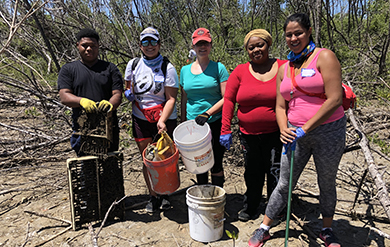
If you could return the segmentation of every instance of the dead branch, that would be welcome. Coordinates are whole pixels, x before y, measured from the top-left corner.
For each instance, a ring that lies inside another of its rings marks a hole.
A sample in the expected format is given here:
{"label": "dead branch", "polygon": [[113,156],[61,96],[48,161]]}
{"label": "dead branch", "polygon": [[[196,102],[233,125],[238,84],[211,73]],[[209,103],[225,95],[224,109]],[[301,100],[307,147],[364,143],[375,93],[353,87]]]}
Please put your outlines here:
{"label": "dead branch", "polygon": [[371,147],[372,150],[374,151],[383,158],[389,161],[390,161],[390,157],[389,157],[376,148],[375,147]]}
{"label": "dead branch", "polygon": [[18,188],[14,189],[7,190],[1,191],[0,190],[0,195],[3,195],[14,192],[27,191],[34,190],[36,188],[41,186],[42,185],[39,185],[35,186],[23,189]]}
{"label": "dead branch", "polygon": [[49,141],[41,143],[34,145],[29,145],[20,147],[12,151],[8,152],[6,151],[2,153],[0,153],[0,157],[4,157],[12,155],[22,151],[24,151],[38,148],[52,146],[50,145],[55,145],[65,141],[68,141],[70,137],[68,136],[61,139],[58,139],[53,141]]}
{"label": "dead branch", "polygon": [[303,230],[307,232],[310,237],[316,240],[317,240],[317,235],[314,233],[313,232],[310,228],[305,225],[304,222],[301,221],[295,214],[291,213],[291,215],[294,219],[301,227]]}
{"label": "dead branch", "polygon": [[41,246],[50,241],[63,234],[69,230],[72,229],[72,226],[70,226],[68,227],[62,231],[55,235],[40,243],[34,246],[36,247]]}
{"label": "dead branch", "polygon": [[[35,13],[33,13],[31,14],[40,32],[42,37],[44,40],[45,44],[53,59],[58,71],[60,70],[60,66],[53,50],[50,42],[48,38],[45,33],[44,29],[41,24]],[[28,0],[24,0],[24,2],[28,9],[31,9],[31,6]],[[49,66],[48,66],[49,68],[51,67]],[[48,0],[47,2],[49,2]],[[51,62],[51,59],[50,60]]]}
{"label": "dead branch", "polygon": [[49,140],[53,140],[53,137],[52,136],[48,136],[44,134],[37,134],[39,133],[29,131],[12,126],[1,123],[0,122],[0,126],[2,126],[9,129],[18,131],[24,133],[34,136],[38,136],[42,138],[48,139]]}
{"label": "dead branch", "polygon": [[[93,228],[91,223],[89,223],[88,226],[89,231],[91,235],[91,238],[93,247],[98,247],[98,242],[97,244],[98,238],[98,237]],[[111,210],[111,207],[110,208]]]}
{"label": "dead branch", "polygon": [[383,122],[377,123],[379,122],[374,122],[370,125],[374,126],[365,130],[365,134],[369,134],[375,131],[380,131],[378,130],[386,129],[390,127],[390,123],[386,122],[385,123]]}
{"label": "dead branch", "polygon": [[[28,92],[42,99],[44,99],[51,102],[56,105],[63,107],[65,107],[62,103],[45,95],[38,92],[27,87],[23,86],[23,84],[19,83],[17,84],[9,81],[3,80],[5,79],[0,79],[0,82],[11,86]],[[68,109],[70,109],[69,106]]]}
{"label": "dead branch", "polygon": [[376,228],[370,226],[370,230],[371,230],[377,233],[379,236],[384,237],[388,239],[390,239],[390,235],[387,234]]}
{"label": "dead branch", "polygon": [[27,225],[26,236],[25,242],[20,246],[23,247],[27,244],[29,236],[29,232],[30,224],[28,221]]}
{"label": "dead branch", "polygon": [[378,196],[379,200],[385,211],[389,220],[390,218],[390,202],[388,192],[386,187],[386,183],[383,180],[382,175],[378,171],[378,169],[375,163],[369,148],[369,144],[367,139],[365,135],[361,130],[358,123],[355,118],[352,109],[349,109],[347,113],[350,120],[356,131],[362,133],[362,139],[359,144],[361,147],[365,157],[371,177],[373,178],[376,186],[378,190]]}
{"label": "dead branch", "polygon": [[[22,140],[9,140],[5,139],[4,141],[0,141],[0,145],[4,145],[15,144],[23,142],[23,143],[27,143],[36,141],[38,138],[39,137],[35,137],[31,138]],[[1,126],[1,122],[0,124]]]}
{"label": "dead branch", "polygon": [[18,13],[18,7],[19,1],[15,2],[14,10],[14,14],[12,19],[12,23],[9,23],[5,16],[2,13],[1,16],[5,22],[9,25],[10,32],[7,40],[0,50],[0,54],[2,54],[10,44],[14,36],[18,30],[27,19],[33,14],[49,2],[49,0],[47,0],[39,6],[40,7],[35,8],[39,1],[34,2],[33,6],[30,9],[26,15],[22,18],[20,22],[16,24],[16,20],[18,16],[17,11]]}
{"label": "dead branch", "polygon": [[343,213],[349,216],[354,220],[361,219],[373,219],[378,220],[385,221],[389,220],[385,217],[382,217],[378,215],[372,214],[374,213],[368,214],[365,212],[358,212],[354,210],[350,210],[339,208],[336,207],[336,211]]}
{"label": "dead branch", "polygon": [[361,188],[363,184],[364,180],[366,177],[368,170],[369,169],[365,169],[364,173],[363,174],[359,183],[358,189],[355,195],[354,201],[352,207],[351,206],[351,211],[354,210],[355,205],[358,198],[358,196],[360,193]]}
{"label": "dead branch", "polygon": [[388,87],[390,90],[390,86],[386,83],[386,81],[382,79],[384,78],[379,77],[379,78],[384,85],[385,83],[386,87]]}
{"label": "dead branch", "polygon": [[73,225],[71,224],[73,223],[67,220],[61,219],[51,216],[47,215],[34,212],[26,210],[24,210],[24,212],[30,214],[35,215],[40,217],[44,217],[50,219],[62,222],[63,223],[65,223],[69,225]]}
{"label": "dead branch", "polygon": [[[37,157],[30,157],[24,158],[12,157],[9,159],[5,158],[8,160],[0,162],[0,167],[2,167],[11,162],[18,163],[28,163],[26,162],[33,163],[40,163],[51,162],[66,161],[67,157],[66,152],[65,150],[61,156],[57,156]],[[3,169],[0,171],[8,171],[8,169]],[[72,152],[74,151],[72,150],[71,150]]]}
{"label": "dead branch", "polygon": [[[349,210],[347,210],[339,208],[336,207],[336,211],[342,212],[351,217],[354,219],[361,218],[370,218],[385,221],[387,220],[387,218],[376,215],[375,214],[367,215],[367,213],[357,212],[352,208]],[[311,191],[303,188],[298,185],[297,184],[296,189],[301,191],[310,195],[318,198],[319,196],[318,194]]]}
{"label": "dead branch", "polygon": [[100,233],[109,215],[109,214],[114,206],[118,205],[121,201],[128,197],[128,195],[126,195],[123,197],[118,201],[114,201],[110,206],[106,213],[104,218],[96,234],[94,230],[94,229],[91,223],[88,224],[88,228],[91,235],[91,237],[92,243],[94,247],[98,247],[98,236]]}
{"label": "dead branch", "polygon": [[109,208],[106,213],[103,221],[96,234],[96,236],[97,238],[100,233],[107,219],[109,214],[113,207],[117,205],[126,198],[129,196],[127,195],[126,195],[123,197],[118,201],[114,201]]}

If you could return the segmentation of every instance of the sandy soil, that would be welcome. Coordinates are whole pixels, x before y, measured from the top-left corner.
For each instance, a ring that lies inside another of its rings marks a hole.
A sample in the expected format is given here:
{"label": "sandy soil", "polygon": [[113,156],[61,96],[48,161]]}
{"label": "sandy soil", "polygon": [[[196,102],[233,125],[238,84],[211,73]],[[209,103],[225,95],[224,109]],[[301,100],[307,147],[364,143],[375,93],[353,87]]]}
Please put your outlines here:
{"label": "sandy soil", "polygon": [[[74,232],[70,227],[71,215],[66,160],[75,156],[67,141],[41,149],[16,153],[11,157],[0,158],[0,246],[93,246],[90,232],[86,226]],[[201,243],[192,239],[189,233],[188,209],[186,203],[186,188],[194,185],[195,175],[188,172],[180,161],[180,188],[170,198],[173,209],[153,214],[145,213],[144,204],[148,199],[146,186],[141,172],[142,160],[134,143],[122,128],[121,132],[122,140],[121,151],[124,156],[124,184],[126,197],[124,201],[126,209],[124,219],[107,222],[98,234],[98,246],[157,246],[162,247],[183,246],[233,246],[233,241],[225,233],[220,240],[210,243]],[[377,197],[377,190],[369,173],[365,179],[358,193],[359,184],[367,166],[361,149],[346,153],[343,157],[337,177],[338,201],[334,224],[334,229],[344,247],[367,246],[390,246],[390,240],[379,235],[374,228],[390,235],[390,223]],[[290,224],[289,246],[325,246],[318,236],[321,226],[315,168],[310,161],[299,181],[297,188],[293,192],[292,214]],[[261,204],[258,218],[243,223],[237,219],[237,214],[243,205],[243,195],[245,191],[243,159],[240,147],[237,143],[225,154],[224,165],[226,181],[224,187],[227,194],[226,200],[224,229],[238,233],[238,238],[235,242],[235,246],[246,246],[250,235],[260,224],[265,210],[265,200]],[[1,122],[11,125],[18,119],[18,126],[26,126],[25,130],[31,130],[27,124],[34,120],[27,119],[24,109],[12,108],[0,108]],[[284,240],[286,221],[281,219],[271,229],[272,238],[263,246],[284,246]],[[373,152],[375,160],[385,181],[389,181],[390,162]],[[0,129],[0,131],[8,134],[2,139],[3,143],[23,138],[20,132]],[[66,131],[70,131],[70,127],[52,128],[61,136]],[[100,222],[94,222],[93,227],[96,234],[99,230]],[[357,199],[352,216],[351,211],[356,195]],[[37,124],[35,128],[42,127]]]}
{"label": "sandy soil", "polygon": [[[64,152],[61,160],[36,166],[25,165],[1,170],[0,219],[2,223],[0,231],[0,246],[92,246],[91,236],[87,227],[77,231],[69,230],[70,212],[66,162],[66,158],[74,156],[72,151]],[[124,221],[107,222],[99,233],[98,246],[159,246],[163,247],[178,246],[233,246],[233,241],[225,233],[219,241],[208,243],[202,243],[192,240],[189,231],[188,213],[185,198],[185,188],[194,184],[195,175],[188,173],[180,163],[180,174],[181,184],[178,192],[171,197],[172,209],[154,214],[147,214],[142,206],[127,210]],[[355,207],[356,213],[362,213],[362,217],[352,219],[348,213],[353,204],[359,181],[366,167],[360,151],[353,151],[344,155],[337,178],[338,203],[335,217],[334,228],[340,239],[343,246],[390,246],[390,240],[379,236],[371,227],[390,233],[390,228],[382,207],[375,197],[376,190],[369,176],[365,179]],[[318,236],[321,224],[317,197],[318,191],[314,165],[310,161],[301,178],[298,186],[294,191],[290,229],[289,246],[325,246]],[[226,153],[225,166],[226,182],[224,188],[227,194],[225,210],[226,219],[224,229],[240,233],[234,246],[246,246],[250,234],[260,225],[266,204],[261,205],[259,218],[244,223],[237,219],[237,213],[243,205],[244,188],[242,159],[237,146],[233,150]],[[124,166],[125,205],[127,207],[147,201],[146,189],[141,172],[141,158],[133,144],[122,151],[125,157]],[[282,220],[271,229],[272,238],[263,246],[283,246],[286,222]],[[376,162],[388,166],[389,162],[376,155]],[[68,143],[63,143],[58,149],[66,150]],[[93,226],[96,233],[100,225],[96,222]],[[53,240],[45,241],[57,235]]]}

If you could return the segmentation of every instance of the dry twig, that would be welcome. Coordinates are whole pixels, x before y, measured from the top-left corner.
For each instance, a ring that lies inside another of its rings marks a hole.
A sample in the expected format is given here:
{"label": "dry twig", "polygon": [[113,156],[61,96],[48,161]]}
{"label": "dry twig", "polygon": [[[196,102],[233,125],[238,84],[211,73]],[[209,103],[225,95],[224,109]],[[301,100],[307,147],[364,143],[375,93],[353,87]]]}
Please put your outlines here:
{"label": "dry twig", "polygon": [[385,233],[378,229],[373,227],[370,227],[370,231],[371,230],[377,233],[379,236],[384,237],[388,239],[390,239],[390,235]]}
{"label": "dry twig", "polygon": [[35,247],[41,246],[50,241],[63,234],[69,230],[72,229],[72,226],[70,226],[68,227],[62,231],[55,235],[40,243],[34,246],[37,246]]}
{"label": "dry twig", "polygon": [[89,231],[91,235],[91,238],[93,247],[98,247],[98,236],[95,232],[93,228],[91,223],[89,223],[88,226]]}
{"label": "dry twig", "polygon": [[28,221],[27,225],[26,236],[25,242],[20,246],[23,247],[27,244],[29,236],[29,232],[30,224]]}
{"label": "dry twig", "polygon": [[23,212],[27,213],[41,217],[43,217],[54,220],[59,221],[65,223],[69,225],[71,225],[73,224],[69,221],[62,219],[61,219],[51,216],[38,213],[26,210]]}

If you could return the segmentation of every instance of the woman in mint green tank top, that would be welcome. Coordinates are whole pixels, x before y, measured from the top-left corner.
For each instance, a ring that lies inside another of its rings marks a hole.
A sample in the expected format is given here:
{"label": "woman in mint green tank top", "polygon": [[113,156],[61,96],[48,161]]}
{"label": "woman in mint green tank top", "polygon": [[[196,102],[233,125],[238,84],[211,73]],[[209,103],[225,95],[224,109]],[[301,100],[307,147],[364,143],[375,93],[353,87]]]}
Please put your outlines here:
{"label": "woman in mint green tank top", "polygon": [[[223,186],[224,178],[222,163],[223,155],[225,151],[224,147],[220,145],[219,140],[221,125],[223,98],[227,79],[229,75],[225,67],[222,63],[212,61],[208,58],[212,47],[212,41],[210,31],[204,28],[199,28],[193,33],[192,38],[193,49],[195,50],[197,59],[192,63],[183,67],[180,74],[181,98],[181,122],[194,119],[197,124],[203,125],[207,122],[210,126],[212,134],[212,141],[214,157],[214,165],[211,169],[211,179],[213,185]],[[208,172],[203,174],[197,174],[197,180],[198,184],[208,184]]]}

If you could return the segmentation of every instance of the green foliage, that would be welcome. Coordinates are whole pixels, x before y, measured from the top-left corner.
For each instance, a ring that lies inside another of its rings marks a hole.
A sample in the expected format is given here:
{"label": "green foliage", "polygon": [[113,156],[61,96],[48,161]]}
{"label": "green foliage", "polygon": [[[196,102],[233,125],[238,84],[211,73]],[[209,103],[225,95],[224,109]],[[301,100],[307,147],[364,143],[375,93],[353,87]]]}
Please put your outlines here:
{"label": "green foliage", "polygon": [[71,116],[72,115],[72,111],[70,110],[65,110],[64,113],[66,116]]}
{"label": "green foliage", "polygon": [[235,231],[231,232],[227,230],[225,230],[226,233],[229,238],[233,239],[233,247],[235,246],[235,240],[239,239],[238,238],[238,233],[235,233]]}
{"label": "green foliage", "polygon": [[[210,29],[213,39],[212,60],[222,62],[230,72],[239,64],[247,62],[248,56],[242,45],[245,35],[252,29],[263,28],[269,31],[273,38],[273,44],[270,50],[270,56],[285,59],[288,51],[282,29],[286,16],[297,11],[311,13],[312,18],[317,10],[303,1],[286,1],[282,0],[268,1],[231,0],[219,1],[199,0],[195,1],[173,0],[123,1],[103,1],[71,0],[59,3],[50,1],[50,7],[36,11],[36,16],[52,46],[57,60],[61,65],[79,58],[75,45],[75,34],[83,27],[95,28],[100,33],[100,58],[117,64],[123,75],[129,59],[142,55],[138,46],[140,30],[148,26],[154,26],[159,30],[162,43],[161,54],[168,57],[178,72],[186,63],[188,52],[191,47],[191,34],[196,28],[203,27]],[[350,81],[370,81],[377,80],[380,61],[388,35],[388,24],[390,20],[389,1],[384,0],[349,2],[355,6],[347,6],[348,3],[342,1],[340,10],[335,11],[327,9],[323,6],[321,20],[321,43],[323,47],[334,50],[343,68],[343,79]],[[55,88],[58,72],[54,64],[34,18],[27,18],[12,40],[10,47],[15,56],[6,52],[0,55],[3,63],[8,65],[0,67],[0,74],[9,76],[23,82],[29,82],[34,78],[45,87],[45,79],[51,88]],[[14,9],[11,2],[0,0],[4,7],[0,7],[5,18],[11,23]],[[385,82],[389,80],[390,57],[386,55],[385,72],[381,75]],[[0,24],[0,37],[8,37],[9,27],[3,20]],[[362,86],[388,99],[388,92],[384,90],[378,92],[369,86]],[[23,17],[28,11],[23,4],[19,6],[17,16]],[[353,11],[346,8],[353,7]]]}
{"label": "green foliage", "polygon": [[384,85],[379,85],[379,86],[377,85],[374,89],[376,94],[380,97],[378,98],[386,99],[389,103],[390,101],[390,89]]}
{"label": "green foliage", "polygon": [[25,110],[25,114],[28,116],[31,116],[36,117],[42,114],[40,113],[39,113],[36,107],[30,107],[32,108],[28,108]]}
{"label": "green foliage", "polygon": [[370,142],[372,142],[379,146],[382,152],[387,155],[390,154],[390,147],[389,145],[390,143],[382,138],[381,139],[377,133],[371,136],[368,136],[368,140],[369,138]]}

